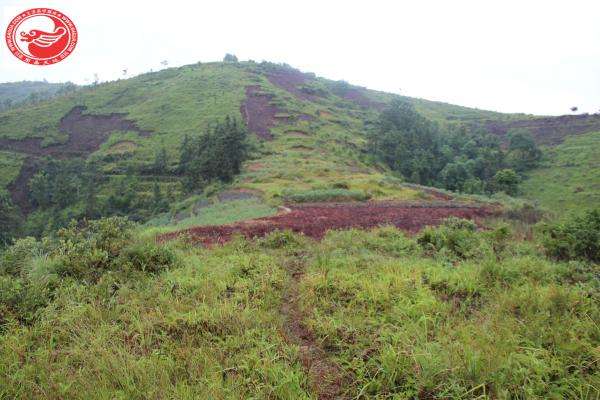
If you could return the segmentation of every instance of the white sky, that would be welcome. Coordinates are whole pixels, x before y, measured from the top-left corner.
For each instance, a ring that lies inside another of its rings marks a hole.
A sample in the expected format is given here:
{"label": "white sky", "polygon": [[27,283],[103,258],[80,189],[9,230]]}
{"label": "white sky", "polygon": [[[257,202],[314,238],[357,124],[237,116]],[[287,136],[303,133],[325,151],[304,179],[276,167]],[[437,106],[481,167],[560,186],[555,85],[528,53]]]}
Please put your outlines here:
{"label": "white sky", "polygon": [[243,60],[285,62],[302,70],[333,79],[341,79],[370,88],[497,111],[543,114],[566,114],[571,106],[578,106],[581,112],[598,112],[600,108],[600,0],[439,0],[298,1],[224,0],[203,1],[51,0],[0,0],[0,28],[3,35],[10,20],[19,12],[32,7],[54,7],[71,17],[79,30],[79,42],[73,54],[63,62],[43,67],[26,65],[10,54],[4,40],[0,40],[0,81],[35,80],[90,82],[96,72],[102,81],[118,78],[123,68],[128,67],[130,75],[160,68],[160,60],[167,59],[170,66],[220,60],[227,51],[233,53]]}

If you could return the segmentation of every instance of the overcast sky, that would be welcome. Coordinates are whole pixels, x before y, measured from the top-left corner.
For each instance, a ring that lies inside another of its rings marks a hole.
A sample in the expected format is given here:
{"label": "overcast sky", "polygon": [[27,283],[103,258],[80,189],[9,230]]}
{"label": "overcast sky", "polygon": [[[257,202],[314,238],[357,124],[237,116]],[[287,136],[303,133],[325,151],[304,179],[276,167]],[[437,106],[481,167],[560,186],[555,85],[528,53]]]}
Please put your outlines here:
{"label": "overcast sky", "polygon": [[96,72],[102,81],[116,79],[127,66],[130,75],[160,68],[160,61],[167,59],[170,66],[220,60],[226,52],[234,53],[241,59],[266,60],[285,63],[330,79],[341,79],[370,88],[490,110],[542,114],[566,114],[571,106],[578,106],[581,112],[598,112],[600,108],[600,0],[512,0],[370,1],[278,0],[149,1],[103,0],[0,0],[0,27],[4,33],[9,21],[20,12],[32,7],[51,7],[62,11],[73,20],[79,30],[79,42],[73,54],[63,62],[43,67],[26,65],[10,54],[3,39],[0,43],[0,81],[34,80],[90,82]]}

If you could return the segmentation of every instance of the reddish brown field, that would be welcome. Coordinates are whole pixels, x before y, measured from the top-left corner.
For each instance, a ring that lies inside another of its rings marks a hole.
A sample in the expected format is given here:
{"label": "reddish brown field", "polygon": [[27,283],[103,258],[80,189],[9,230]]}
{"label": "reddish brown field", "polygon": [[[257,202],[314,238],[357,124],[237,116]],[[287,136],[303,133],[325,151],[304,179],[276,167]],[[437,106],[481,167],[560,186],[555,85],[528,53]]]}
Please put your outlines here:
{"label": "reddish brown field", "polygon": [[385,225],[392,225],[407,232],[414,233],[426,226],[439,224],[444,219],[450,216],[472,219],[477,221],[496,212],[493,208],[482,207],[462,204],[444,203],[419,203],[367,202],[365,203],[319,203],[289,206],[288,210],[277,215],[228,225],[216,226],[202,226],[161,235],[159,241],[169,240],[181,236],[187,236],[193,241],[208,245],[225,243],[235,234],[241,234],[248,238],[261,237],[275,230],[291,230],[316,239],[321,239],[328,230],[355,228],[367,229]]}

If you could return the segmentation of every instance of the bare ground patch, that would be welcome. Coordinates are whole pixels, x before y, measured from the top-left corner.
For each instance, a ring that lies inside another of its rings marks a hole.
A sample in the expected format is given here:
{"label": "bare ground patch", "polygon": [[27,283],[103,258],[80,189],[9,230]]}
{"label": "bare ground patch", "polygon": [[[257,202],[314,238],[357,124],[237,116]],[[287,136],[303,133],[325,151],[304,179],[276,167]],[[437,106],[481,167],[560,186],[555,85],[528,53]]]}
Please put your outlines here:
{"label": "bare ground patch", "polygon": [[270,128],[276,125],[276,115],[282,111],[277,107],[271,104],[272,95],[261,93],[260,86],[256,85],[246,87],[246,98],[241,106],[241,113],[245,120],[248,127],[249,131],[266,140],[272,140],[273,136],[270,131]]}
{"label": "bare ground patch", "polygon": [[545,117],[508,121],[489,121],[485,122],[485,127],[489,132],[507,139],[506,136],[509,131],[515,129],[524,129],[529,131],[534,137],[537,143],[547,145],[553,145],[561,143],[567,135],[572,135],[600,131],[600,114],[589,115],[585,114],[583,115],[566,115],[555,117]]}
{"label": "bare ground patch", "polygon": [[363,202],[361,203],[317,203],[298,205],[287,205],[291,211],[284,214],[236,223],[228,225],[196,227],[177,232],[173,232],[159,236],[158,241],[172,240],[180,236],[189,237],[192,241],[206,245],[222,244],[230,240],[234,234],[240,234],[248,238],[262,237],[275,230],[291,230],[319,240],[330,230],[357,228],[364,229],[369,229],[385,225],[392,225],[400,229],[413,233],[417,232],[425,226],[434,226],[440,224],[446,217],[453,216],[470,219],[477,221],[498,211],[492,208],[445,202],[417,203],[385,202]]}

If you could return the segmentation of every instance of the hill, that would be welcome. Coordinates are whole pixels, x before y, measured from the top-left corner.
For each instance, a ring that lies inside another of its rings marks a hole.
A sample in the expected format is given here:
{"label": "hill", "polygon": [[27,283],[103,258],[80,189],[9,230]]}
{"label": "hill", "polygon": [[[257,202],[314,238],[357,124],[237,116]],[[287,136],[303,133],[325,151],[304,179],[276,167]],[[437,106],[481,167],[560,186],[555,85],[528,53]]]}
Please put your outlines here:
{"label": "hill", "polygon": [[[481,399],[544,398],[597,399],[600,395],[600,284],[600,212],[589,212],[576,218],[534,226],[542,216],[530,203],[503,195],[464,195],[465,189],[517,192],[520,175],[529,176],[519,189],[527,197],[557,211],[598,205],[598,116],[550,117],[498,113],[378,92],[306,74],[284,65],[246,62],[191,65],[82,88],[0,113],[0,336],[0,398],[247,399],[477,398]],[[417,184],[421,170],[440,174],[427,182],[442,183],[455,192]],[[12,232],[35,236],[13,240]],[[514,128],[527,128],[531,136]]]}
{"label": "hill", "polygon": [[56,95],[70,91],[75,90],[76,86],[70,82],[64,83],[51,83],[44,81],[23,81],[19,82],[14,82],[0,83],[0,111],[13,107],[27,103],[34,103],[51,98]]}
{"label": "hill", "polygon": [[[170,204],[172,221],[190,223],[206,197],[190,197],[183,187],[184,179],[177,171],[181,146],[186,136],[197,136],[228,116],[244,122],[251,134],[252,156],[243,166],[241,173],[231,185],[206,188],[205,194],[214,195],[226,189],[250,192],[273,207],[294,196],[316,200],[325,198],[347,200],[353,197],[398,200],[435,199],[439,192],[402,183],[384,167],[365,156],[366,133],[370,131],[380,112],[395,98],[401,98],[413,104],[417,112],[442,126],[479,126],[505,140],[507,132],[514,127],[529,127],[539,143],[558,143],[566,136],[598,129],[600,116],[541,117],[519,114],[504,114],[378,92],[298,71],[288,66],[268,63],[241,62],[237,63],[201,63],[144,74],[133,78],[84,87],[41,102],[0,112],[0,162],[6,172],[0,183],[34,227],[49,219],[66,221],[71,216],[82,215],[81,204],[62,208],[60,214],[40,213],[31,202],[30,180],[50,158],[60,160],[83,158],[95,165],[94,189],[101,201],[129,201],[127,213],[145,221],[157,213],[149,204],[157,193]],[[132,199],[115,199],[128,186]],[[155,165],[158,157],[164,158],[159,172]]]}

